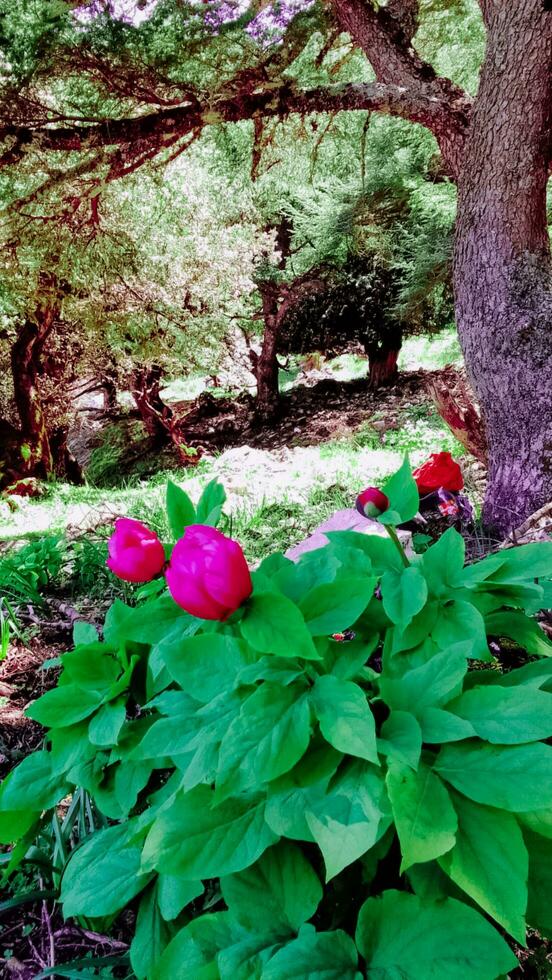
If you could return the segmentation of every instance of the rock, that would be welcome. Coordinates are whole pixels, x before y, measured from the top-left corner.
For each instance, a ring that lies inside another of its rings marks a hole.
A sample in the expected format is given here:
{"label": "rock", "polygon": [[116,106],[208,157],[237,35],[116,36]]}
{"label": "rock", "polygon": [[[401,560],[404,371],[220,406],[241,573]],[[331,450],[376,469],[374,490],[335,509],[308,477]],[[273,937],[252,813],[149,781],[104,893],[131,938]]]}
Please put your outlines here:
{"label": "rock", "polygon": [[[324,547],[330,542],[325,533],[333,531],[352,531],[367,534],[374,534],[386,537],[387,533],[382,525],[376,521],[362,516],[353,508],[338,510],[327,520],[318,526],[309,537],[287,550],[286,557],[294,561],[298,560],[301,555],[318,548]],[[412,536],[410,532],[398,530],[398,534],[407,554],[412,554]]]}

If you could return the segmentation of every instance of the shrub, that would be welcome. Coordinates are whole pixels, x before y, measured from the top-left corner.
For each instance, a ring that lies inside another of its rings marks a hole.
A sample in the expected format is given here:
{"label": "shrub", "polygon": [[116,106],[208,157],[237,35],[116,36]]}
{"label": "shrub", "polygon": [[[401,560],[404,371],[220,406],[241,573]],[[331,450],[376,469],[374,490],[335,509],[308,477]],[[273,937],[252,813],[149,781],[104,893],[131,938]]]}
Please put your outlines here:
{"label": "shrub", "polygon": [[[91,808],[105,817],[58,863],[54,880],[64,912],[106,929],[127,906],[138,911],[129,961],[137,978],[251,980],[394,978],[484,980],[506,975],[518,963],[504,936],[524,944],[527,924],[549,936],[552,932],[549,896],[552,885],[552,756],[552,647],[532,615],[551,602],[552,542],[504,550],[465,567],[463,538],[452,528],[422,555],[406,558],[392,527],[411,518],[419,507],[416,487],[406,464],[382,487],[390,506],[379,518],[390,537],[334,532],[327,547],[307,554],[295,565],[280,554],[270,555],[252,575],[253,593],[225,622],[197,620],[173,602],[154,579],[150,599],[133,608],[117,600],[107,614],[102,640],[81,624],[75,650],[64,655],[59,685],[32,704],[27,714],[48,728],[44,749],[26,758],[6,779],[0,792],[0,840],[16,843],[8,869],[33,859],[33,843],[63,798],[88,793]],[[223,500],[219,487],[210,484],[196,510],[181,490],[169,488],[169,519],[176,538],[188,523],[217,524]],[[505,675],[491,653],[487,637],[510,637],[536,658]]]}

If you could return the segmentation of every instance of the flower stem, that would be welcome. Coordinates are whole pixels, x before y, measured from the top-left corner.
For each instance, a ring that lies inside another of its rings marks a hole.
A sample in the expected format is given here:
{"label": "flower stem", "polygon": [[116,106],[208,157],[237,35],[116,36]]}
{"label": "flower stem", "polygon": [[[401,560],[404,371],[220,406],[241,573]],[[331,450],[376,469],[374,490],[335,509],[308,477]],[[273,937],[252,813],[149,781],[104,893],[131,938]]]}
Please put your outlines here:
{"label": "flower stem", "polygon": [[399,553],[401,558],[402,563],[405,567],[409,567],[410,563],[401,544],[395,528],[389,525],[384,525],[386,531],[393,542]]}

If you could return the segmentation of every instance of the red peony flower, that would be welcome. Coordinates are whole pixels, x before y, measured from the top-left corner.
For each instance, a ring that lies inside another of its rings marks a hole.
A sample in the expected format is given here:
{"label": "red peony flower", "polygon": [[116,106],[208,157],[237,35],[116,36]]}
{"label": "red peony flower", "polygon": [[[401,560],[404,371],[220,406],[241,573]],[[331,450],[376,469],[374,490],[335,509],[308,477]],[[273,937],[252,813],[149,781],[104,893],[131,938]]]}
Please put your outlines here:
{"label": "red peony flower", "polygon": [[449,491],[458,492],[463,488],[464,484],[462,473],[459,465],[451,456],[450,452],[439,452],[431,455],[430,459],[412,473],[418,489],[420,497],[442,488]]}
{"label": "red peony flower", "polygon": [[122,580],[134,583],[144,583],[149,581],[162,571],[165,561],[165,556],[163,546],[157,535],[142,523],[136,520],[128,518],[119,518],[115,524],[115,530],[108,543],[108,555],[107,566]]}
{"label": "red peony flower", "polygon": [[185,529],[184,536],[175,544],[166,574],[169,590],[175,602],[192,615],[207,620],[226,620],[252,593],[252,581],[245,557],[239,543],[229,538],[214,528],[204,525],[192,525]]}
{"label": "red peony flower", "polygon": [[369,518],[376,518],[389,508],[389,501],[386,495],[381,492],[378,488],[372,487],[367,488],[358,495],[356,501],[356,509],[362,515]]}

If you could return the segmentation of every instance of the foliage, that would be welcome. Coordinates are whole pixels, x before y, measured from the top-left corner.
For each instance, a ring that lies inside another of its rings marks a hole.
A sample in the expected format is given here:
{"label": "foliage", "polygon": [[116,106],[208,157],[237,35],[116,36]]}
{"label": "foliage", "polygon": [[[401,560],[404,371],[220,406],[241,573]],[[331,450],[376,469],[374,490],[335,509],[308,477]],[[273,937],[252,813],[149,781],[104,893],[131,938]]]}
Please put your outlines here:
{"label": "foliage", "polygon": [[[417,491],[406,463],[383,487],[391,506],[381,517],[391,537],[335,532],[326,548],[305,555],[295,564],[275,552],[255,570],[252,598],[226,622],[197,621],[173,603],[160,580],[144,587],[143,601],[133,608],[117,600],[107,614],[102,638],[81,626],[73,651],[64,655],[59,685],[32,704],[27,714],[48,728],[44,749],[31,755],[10,774],[0,789],[1,839],[16,842],[7,871],[33,860],[33,843],[51,821],[60,799],[85,791],[109,825],[94,828],[63,857],[58,854],[55,882],[65,915],[82,917],[105,929],[126,906],[139,907],[129,961],[137,978],[219,977],[223,978],[402,977],[498,978],[516,966],[516,959],[498,929],[523,945],[527,924],[550,935],[548,899],[552,862],[552,746],[552,647],[532,616],[551,599],[552,543],[540,543],[502,551],[466,567],[462,538],[452,529],[422,554],[408,560],[394,539],[393,522],[408,520],[418,507]],[[178,535],[186,522],[218,519],[224,495],[211,483],[196,508],[174,485],[169,494],[169,522]],[[486,636],[510,636],[536,658],[508,674],[501,673]]]}

